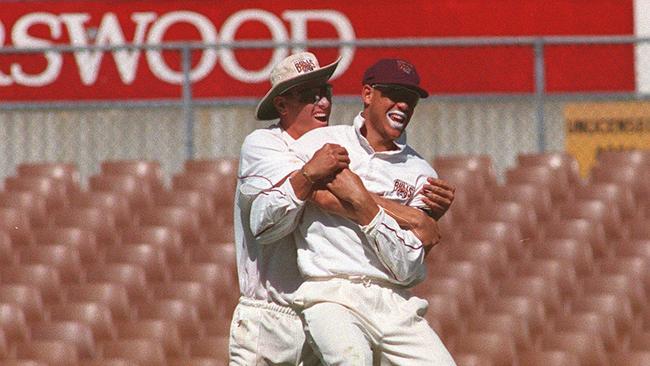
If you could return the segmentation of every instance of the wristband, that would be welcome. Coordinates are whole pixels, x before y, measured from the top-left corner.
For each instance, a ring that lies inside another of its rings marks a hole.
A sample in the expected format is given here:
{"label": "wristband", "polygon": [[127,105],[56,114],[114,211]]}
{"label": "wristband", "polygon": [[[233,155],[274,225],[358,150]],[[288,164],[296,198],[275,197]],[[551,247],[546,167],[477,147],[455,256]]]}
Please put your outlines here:
{"label": "wristband", "polygon": [[305,168],[304,164],[303,166],[300,170],[300,172],[305,179],[312,185],[314,185],[316,182],[311,179],[306,172],[304,168]]}

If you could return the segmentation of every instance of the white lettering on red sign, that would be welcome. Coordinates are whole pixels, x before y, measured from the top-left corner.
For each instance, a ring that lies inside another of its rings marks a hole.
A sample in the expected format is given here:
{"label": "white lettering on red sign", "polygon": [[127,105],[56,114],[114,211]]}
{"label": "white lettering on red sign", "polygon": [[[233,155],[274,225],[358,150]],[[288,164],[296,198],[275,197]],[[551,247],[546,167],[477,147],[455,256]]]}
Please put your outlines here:
{"label": "white lettering on red sign", "polygon": [[[200,42],[209,44],[234,42],[237,31],[245,22],[259,22],[270,31],[272,41],[280,43],[287,42],[305,42],[309,39],[307,29],[308,22],[315,21],[328,23],[334,27],[340,41],[354,41],[355,33],[350,21],[343,13],[330,10],[297,10],[283,11],[281,19],[271,12],[260,9],[245,9],[232,14],[223,23],[219,33],[210,19],[200,13],[189,11],[175,11],[159,15],[153,12],[135,12],[129,17],[136,27],[131,39],[127,39],[116,15],[110,12],[104,14],[94,37],[90,36],[91,30],[85,25],[92,19],[89,13],[63,13],[58,15],[44,12],[29,13],[19,18],[11,28],[11,44],[18,48],[40,48],[53,46],[56,40],[60,39],[64,28],[68,32],[71,45],[81,47],[90,45],[103,46],[118,46],[128,44],[159,44],[164,42],[166,32],[175,24],[184,23],[193,26],[200,35]],[[249,70],[240,65],[235,57],[236,49],[203,49],[199,62],[190,69],[190,80],[197,82],[211,73],[218,61],[226,73],[235,80],[248,83],[258,83],[266,80],[273,66],[289,54],[286,48],[274,49],[269,62],[259,70]],[[8,75],[0,72],[0,87],[14,84],[33,87],[41,87],[55,82],[60,75],[63,64],[63,56],[56,52],[45,52],[42,56],[46,61],[44,69],[37,72],[27,73],[19,62],[10,64]],[[73,54],[82,84],[91,86],[96,83],[106,51],[77,51]],[[136,80],[139,61],[142,51],[123,49],[111,52],[121,81],[128,86]],[[160,50],[145,50],[145,58],[149,69],[159,80],[172,84],[183,84],[183,73],[173,69],[167,64]],[[334,77],[341,75],[351,64],[354,54],[354,47],[344,46],[339,49],[341,60]],[[30,29],[36,25],[41,26],[45,25],[49,31],[49,38],[41,38],[30,34]],[[4,46],[7,36],[4,25],[0,21],[0,46]],[[299,52],[301,48],[293,48],[292,52]],[[283,19],[290,25],[286,30]]]}

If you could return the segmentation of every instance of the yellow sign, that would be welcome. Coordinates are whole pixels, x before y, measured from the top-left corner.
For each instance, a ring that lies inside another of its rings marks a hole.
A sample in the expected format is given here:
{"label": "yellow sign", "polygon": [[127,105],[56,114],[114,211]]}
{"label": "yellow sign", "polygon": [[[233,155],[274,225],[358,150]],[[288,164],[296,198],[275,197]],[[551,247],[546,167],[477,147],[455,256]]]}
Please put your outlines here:
{"label": "yellow sign", "polygon": [[573,103],[566,106],[564,111],[566,123],[566,138],[565,142],[567,152],[575,157],[580,166],[581,176],[586,177],[593,166],[600,151],[642,149],[650,149],[650,102],[604,102],[602,103]]}

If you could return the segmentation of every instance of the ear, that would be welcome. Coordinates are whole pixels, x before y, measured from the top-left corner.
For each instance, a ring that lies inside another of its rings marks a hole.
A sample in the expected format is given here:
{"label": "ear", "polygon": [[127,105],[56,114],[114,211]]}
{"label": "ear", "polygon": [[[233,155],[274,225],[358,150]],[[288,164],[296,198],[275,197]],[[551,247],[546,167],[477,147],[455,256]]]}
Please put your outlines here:
{"label": "ear", "polygon": [[287,113],[287,108],[285,99],[281,96],[277,96],[273,98],[273,104],[279,115],[286,115]]}
{"label": "ear", "polygon": [[365,106],[369,105],[372,98],[373,93],[374,89],[369,85],[365,84],[362,89],[361,96],[364,106]]}

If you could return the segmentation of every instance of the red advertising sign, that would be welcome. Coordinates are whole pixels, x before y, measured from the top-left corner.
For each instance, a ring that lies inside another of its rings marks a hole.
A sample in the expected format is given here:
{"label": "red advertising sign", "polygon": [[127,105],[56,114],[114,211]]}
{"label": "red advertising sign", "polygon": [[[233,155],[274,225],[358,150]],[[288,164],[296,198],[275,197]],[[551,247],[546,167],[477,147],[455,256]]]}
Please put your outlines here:
{"label": "red advertising sign", "polygon": [[[81,47],[89,45],[110,46],[188,41],[211,44],[244,40],[262,40],[282,42],[336,39],[347,42],[366,39],[386,39],[420,37],[466,37],[568,35],[633,35],[633,0],[568,1],[564,0],[515,0],[485,1],[471,0],[355,1],[333,0],[324,5],[298,5],[293,1],[245,1],[229,0],[214,2],[196,0],[70,1],[42,0],[5,2],[0,13],[0,46],[41,48],[57,45]],[[78,50],[68,53],[0,54],[0,101],[176,98],[180,96],[183,74],[178,51],[153,49],[137,50],[122,49],[114,52],[93,52]],[[440,48],[406,47],[364,48],[348,46],[331,49],[311,49],[325,65],[340,56],[342,60],[333,81],[336,94],[358,94],[363,70],[380,57],[401,57],[415,64],[423,79],[424,87],[435,94],[532,92],[534,88],[534,53],[532,48],[522,46],[444,47]],[[578,46],[549,46],[546,50],[547,91],[635,91],[633,45]],[[286,49],[239,49],[223,48],[192,52],[191,74],[194,96],[198,98],[259,97],[269,88],[268,75],[271,67],[291,51]]]}

